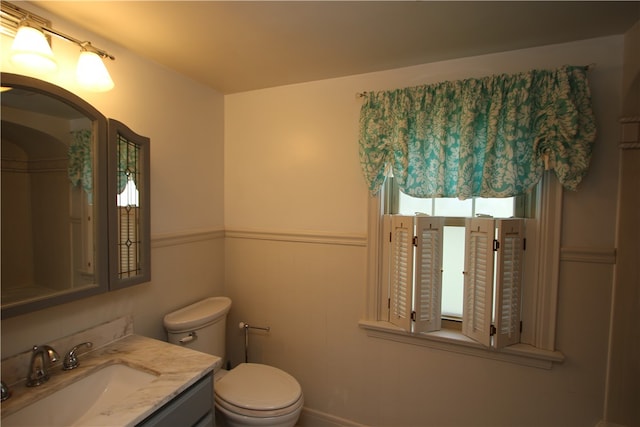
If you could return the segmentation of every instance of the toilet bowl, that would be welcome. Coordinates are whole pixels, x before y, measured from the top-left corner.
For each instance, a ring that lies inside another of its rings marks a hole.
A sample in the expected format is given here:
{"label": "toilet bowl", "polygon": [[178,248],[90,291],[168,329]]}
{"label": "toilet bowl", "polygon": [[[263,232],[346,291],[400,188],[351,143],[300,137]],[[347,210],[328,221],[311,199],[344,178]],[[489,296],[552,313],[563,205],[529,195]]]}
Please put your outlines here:
{"label": "toilet bowl", "polygon": [[293,427],[298,419],[304,402],[303,396],[299,383],[289,374],[279,369],[267,365],[250,363],[242,363],[216,380],[214,388],[215,392],[215,409],[224,416],[226,423],[229,427],[250,426],[268,426]]}
{"label": "toilet bowl", "polygon": [[[252,363],[241,363],[230,371],[220,370],[214,373],[214,402],[216,410],[216,417],[222,426],[235,427],[253,426],[294,427],[302,410],[304,400],[302,390],[298,382],[294,377],[282,370],[268,365]],[[224,362],[225,356],[225,342],[226,316],[231,306],[231,299],[224,297],[211,297],[168,314],[164,318],[164,325],[167,331],[169,342],[221,357]]]}

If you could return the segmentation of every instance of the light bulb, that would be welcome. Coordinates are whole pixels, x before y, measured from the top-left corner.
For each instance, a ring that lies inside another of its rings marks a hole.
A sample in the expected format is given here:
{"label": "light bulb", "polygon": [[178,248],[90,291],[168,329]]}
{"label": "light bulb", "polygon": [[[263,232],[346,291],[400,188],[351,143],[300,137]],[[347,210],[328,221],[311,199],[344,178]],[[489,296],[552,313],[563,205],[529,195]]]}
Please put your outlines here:
{"label": "light bulb", "polygon": [[114,87],[114,83],[109,74],[107,69],[99,55],[91,51],[83,50],[79,56],[76,72],[77,82],[86,89],[91,91],[102,92],[110,90]]}
{"label": "light bulb", "polygon": [[11,50],[11,60],[16,64],[43,73],[51,73],[57,70],[57,65],[52,51],[43,33],[37,29],[23,24],[18,30],[14,39]]}

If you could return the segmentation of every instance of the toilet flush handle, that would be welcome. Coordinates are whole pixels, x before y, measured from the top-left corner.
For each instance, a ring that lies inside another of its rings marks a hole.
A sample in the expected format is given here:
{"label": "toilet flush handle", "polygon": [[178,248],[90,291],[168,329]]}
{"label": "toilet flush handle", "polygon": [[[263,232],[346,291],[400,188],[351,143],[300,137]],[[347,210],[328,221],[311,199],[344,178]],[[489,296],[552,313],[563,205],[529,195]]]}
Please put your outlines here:
{"label": "toilet flush handle", "polygon": [[180,344],[184,345],[197,339],[198,338],[197,335],[195,331],[191,331],[188,336],[185,337],[180,339],[179,342]]}

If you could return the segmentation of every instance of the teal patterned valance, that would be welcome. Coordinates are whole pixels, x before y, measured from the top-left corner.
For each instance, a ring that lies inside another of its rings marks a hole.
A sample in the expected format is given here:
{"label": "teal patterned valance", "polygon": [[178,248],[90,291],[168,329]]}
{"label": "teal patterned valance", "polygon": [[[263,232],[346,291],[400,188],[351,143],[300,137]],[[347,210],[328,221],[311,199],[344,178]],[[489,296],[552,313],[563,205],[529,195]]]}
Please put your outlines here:
{"label": "teal patterned valance", "polygon": [[92,199],[93,183],[92,136],[91,130],[85,129],[84,130],[74,131],[71,132],[72,140],[69,146],[68,155],[69,159],[68,172],[69,179],[74,186],[81,186],[88,196],[90,204]]}
{"label": "teal patterned valance", "polygon": [[360,116],[360,163],[371,194],[376,194],[384,181],[386,168],[390,167],[402,191],[414,197],[509,197],[526,192],[539,181],[545,168],[551,168],[565,188],[574,190],[587,172],[596,131],[586,67],[567,66],[554,70],[536,70],[510,75],[496,75],[483,78],[444,82],[396,90],[366,93]]}

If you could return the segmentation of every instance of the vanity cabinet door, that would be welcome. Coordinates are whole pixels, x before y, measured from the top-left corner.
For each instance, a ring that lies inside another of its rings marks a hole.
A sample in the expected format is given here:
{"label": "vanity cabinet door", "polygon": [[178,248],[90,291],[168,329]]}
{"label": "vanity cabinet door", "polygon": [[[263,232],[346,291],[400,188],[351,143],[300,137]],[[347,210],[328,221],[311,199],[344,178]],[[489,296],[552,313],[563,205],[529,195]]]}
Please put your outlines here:
{"label": "vanity cabinet door", "polygon": [[138,425],[146,427],[174,427],[179,426],[210,427],[214,427],[213,390],[213,374],[211,373],[192,386]]}

